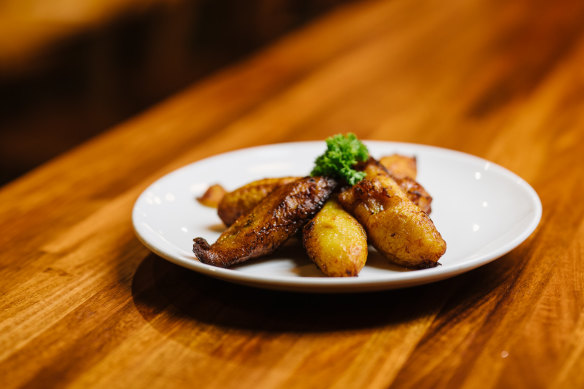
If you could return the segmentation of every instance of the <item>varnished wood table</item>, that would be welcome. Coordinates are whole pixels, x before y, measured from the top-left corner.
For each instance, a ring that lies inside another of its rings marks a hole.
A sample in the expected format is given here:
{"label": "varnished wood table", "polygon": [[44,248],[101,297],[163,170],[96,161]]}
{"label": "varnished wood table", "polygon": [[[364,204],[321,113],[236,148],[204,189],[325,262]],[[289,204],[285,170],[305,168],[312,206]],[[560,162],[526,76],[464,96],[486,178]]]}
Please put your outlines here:
{"label": "varnished wood table", "polygon": [[[335,10],[242,62],[221,71],[164,102],[2,188],[0,194],[0,388],[102,387],[195,388],[584,388],[584,140],[584,2],[578,1],[541,2],[515,1],[412,1],[356,2]],[[212,155],[248,146],[287,141],[314,140],[350,130],[361,138],[422,143],[466,152],[488,159],[515,172],[535,187],[543,203],[543,217],[537,230],[520,246],[495,262],[448,280],[407,289],[359,294],[309,294],[271,291],[230,284],[178,267],[149,252],[134,236],[130,215],[136,197],[155,180],[178,167]]]}

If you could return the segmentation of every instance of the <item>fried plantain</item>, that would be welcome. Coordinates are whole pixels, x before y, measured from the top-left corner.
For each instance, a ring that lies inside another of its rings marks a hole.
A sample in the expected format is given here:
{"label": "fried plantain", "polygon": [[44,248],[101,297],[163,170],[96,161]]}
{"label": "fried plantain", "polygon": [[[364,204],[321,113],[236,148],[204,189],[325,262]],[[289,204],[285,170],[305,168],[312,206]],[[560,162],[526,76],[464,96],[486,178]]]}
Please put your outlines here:
{"label": "fried plantain", "polygon": [[207,189],[204,194],[196,198],[202,205],[213,208],[218,208],[219,204],[225,195],[226,191],[222,186],[218,184],[213,184]]}
{"label": "fried plantain", "polygon": [[[280,186],[298,179],[300,177],[284,177],[280,178],[267,178],[254,181],[225,194],[220,202],[218,206],[218,215],[225,225],[229,226],[240,216],[249,211],[271,192],[275,189]],[[432,198],[426,190],[415,180],[416,170],[416,161],[414,157],[409,157],[397,154],[381,158],[383,162],[380,172],[391,175],[407,194],[412,201],[428,214],[431,212],[431,206]],[[411,177],[407,174],[414,174]]]}
{"label": "fried plantain", "polygon": [[349,276],[357,276],[366,263],[368,251],[367,237],[364,229],[358,221],[342,208],[335,198],[330,198],[312,220],[303,227],[303,243],[308,255],[321,271],[328,276],[340,277]]}
{"label": "fried plantain", "polygon": [[437,230],[429,216],[411,201],[397,183],[389,175],[377,174],[372,174],[353,186],[345,189],[338,196],[339,203],[359,221],[365,228],[369,239],[373,246],[393,263],[410,268],[426,268],[436,266],[440,257],[444,254],[447,245]]}
{"label": "fried plantain", "polygon": [[417,175],[417,161],[415,157],[411,157],[399,154],[394,154],[386,156],[379,159],[379,161],[387,170],[390,175],[395,179],[399,179],[403,178],[408,177],[415,180]]}
{"label": "fried plantain", "polygon": [[[398,158],[393,158],[395,169],[388,169],[387,166],[373,158],[369,158],[369,160],[365,162],[362,168],[367,174],[368,177],[379,176],[377,175],[388,176],[394,179],[399,186],[406,194],[409,199],[415,204],[420,207],[423,211],[429,215],[431,211],[432,196],[426,191],[424,187],[415,180],[415,173],[410,169],[404,169],[397,166],[404,163]],[[399,176],[394,176],[390,171],[396,171]],[[414,173],[413,177],[403,174],[405,173]],[[406,159],[409,157],[402,157]]]}
{"label": "fried plantain", "polygon": [[420,183],[413,179],[409,177],[404,177],[400,179],[395,179],[396,182],[402,190],[406,193],[407,197],[423,211],[430,216],[432,209],[431,207],[433,198]]}
{"label": "fried plantain", "polygon": [[218,215],[225,225],[229,226],[234,223],[237,218],[249,211],[270,193],[277,188],[281,186],[299,179],[301,177],[284,177],[282,178],[267,178],[254,181],[225,194],[219,203],[218,208]]}
{"label": "fried plantain", "polygon": [[194,239],[193,252],[201,262],[221,267],[228,267],[251,258],[256,258],[270,253],[275,250],[290,237],[298,232],[322,207],[337,186],[337,182],[331,178],[321,177],[305,177],[279,187],[270,194],[248,213],[241,216],[228,228],[221,235],[213,245],[209,245],[205,239],[199,237]]}

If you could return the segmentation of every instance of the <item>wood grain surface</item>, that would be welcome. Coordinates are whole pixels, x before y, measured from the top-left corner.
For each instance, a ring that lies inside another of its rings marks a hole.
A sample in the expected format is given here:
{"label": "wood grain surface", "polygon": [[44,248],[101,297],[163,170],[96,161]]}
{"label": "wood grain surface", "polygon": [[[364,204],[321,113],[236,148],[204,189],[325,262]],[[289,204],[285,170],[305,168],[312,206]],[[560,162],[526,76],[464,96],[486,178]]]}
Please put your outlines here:
{"label": "wood grain surface", "polygon": [[[57,388],[66,387],[319,388],[584,388],[584,202],[584,3],[580,1],[391,1],[362,1],[344,6],[249,58],[206,79],[161,104],[47,164],[0,190],[0,387]],[[130,216],[135,198],[156,179],[185,164],[225,151],[272,142],[315,140],[350,130],[362,138],[423,143],[464,151],[496,162],[526,179],[540,195],[544,211],[540,226],[525,243],[495,262],[449,280],[410,289],[351,295],[316,295],[266,291],[220,282],[176,266],[149,252],[134,236]]]}

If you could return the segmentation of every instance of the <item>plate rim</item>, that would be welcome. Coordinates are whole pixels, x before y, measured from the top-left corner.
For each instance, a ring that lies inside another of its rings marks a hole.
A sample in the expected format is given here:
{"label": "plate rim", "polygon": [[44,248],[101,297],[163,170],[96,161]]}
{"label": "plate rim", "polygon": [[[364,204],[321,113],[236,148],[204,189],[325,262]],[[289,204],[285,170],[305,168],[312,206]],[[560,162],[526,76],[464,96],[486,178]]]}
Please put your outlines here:
{"label": "plate rim", "polygon": [[211,162],[215,160],[268,148],[313,146],[322,145],[324,150],[325,146],[323,141],[283,142],[242,148],[213,155],[184,165],[156,179],[139,194],[134,203],[132,210],[132,222],[135,235],[142,244],[155,254],[177,265],[220,280],[266,289],[281,290],[297,292],[312,292],[327,293],[376,291],[403,288],[426,284],[450,278],[485,265],[500,258],[517,247],[533,234],[540,223],[543,211],[541,200],[533,187],[520,176],[506,168],[486,159],[464,152],[425,144],[372,140],[362,140],[365,145],[370,146],[421,149],[470,159],[480,163],[488,163],[490,168],[499,170],[503,175],[513,179],[529,198],[534,209],[527,226],[506,244],[488,254],[484,254],[472,260],[464,263],[400,273],[400,279],[345,277],[340,278],[330,277],[293,277],[276,275],[267,277],[216,267],[199,262],[195,256],[182,258],[177,253],[173,255],[159,248],[149,240],[139,222],[138,209],[146,194],[161,183],[197,165]]}

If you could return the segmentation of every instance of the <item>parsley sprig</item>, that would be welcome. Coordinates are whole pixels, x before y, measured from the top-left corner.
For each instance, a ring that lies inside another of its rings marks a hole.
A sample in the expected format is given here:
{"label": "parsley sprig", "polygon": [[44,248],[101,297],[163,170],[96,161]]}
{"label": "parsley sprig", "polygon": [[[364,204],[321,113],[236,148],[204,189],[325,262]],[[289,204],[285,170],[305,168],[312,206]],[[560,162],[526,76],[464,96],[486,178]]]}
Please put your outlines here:
{"label": "parsley sprig", "polygon": [[355,134],[349,133],[345,135],[338,134],[326,139],[327,150],[315,160],[315,166],[310,174],[313,176],[327,176],[339,178],[345,180],[349,185],[354,185],[365,177],[365,173],[355,170],[354,167],[358,162],[362,162],[367,160],[369,156],[368,150],[364,144],[358,140]]}

